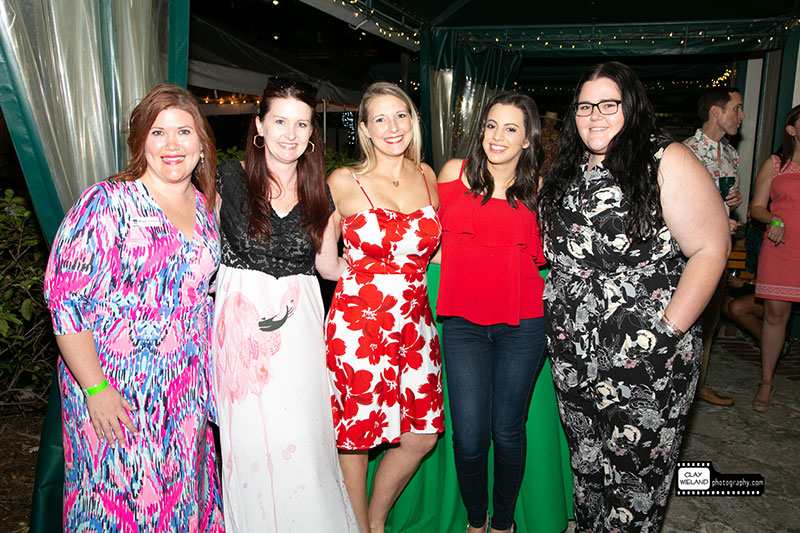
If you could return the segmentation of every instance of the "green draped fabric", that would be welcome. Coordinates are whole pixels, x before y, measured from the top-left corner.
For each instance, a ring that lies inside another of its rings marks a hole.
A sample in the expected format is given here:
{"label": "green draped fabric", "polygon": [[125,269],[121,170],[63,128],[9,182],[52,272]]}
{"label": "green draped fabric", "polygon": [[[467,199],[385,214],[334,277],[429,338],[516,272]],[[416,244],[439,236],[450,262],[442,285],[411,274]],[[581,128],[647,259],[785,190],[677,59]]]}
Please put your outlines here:
{"label": "green draped fabric", "polygon": [[[533,532],[537,533],[562,532],[567,526],[567,519],[572,517],[572,479],[569,464],[569,453],[559,418],[554,390],[550,373],[550,363],[546,361],[535,388],[530,408],[526,430],[528,446],[526,468],[516,509],[515,519],[520,533]],[[454,463],[445,368],[444,373],[446,430],[435,448],[422,463],[419,470],[399,498],[387,520],[386,533],[462,533],[467,525],[466,510],[461,502]],[[434,310],[438,292],[440,268],[432,264],[428,270],[429,297]],[[369,465],[369,489],[379,460],[377,456]],[[490,451],[489,483],[492,484],[492,455]],[[489,492],[491,510],[491,489]]]}
{"label": "green draped fabric", "polygon": [[444,28],[425,28],[422,33],[422,40],[420,64],[422,117],[429,135],[425,135],[427,160],[437,169],[442,167],[448,159],[466,157],[477,145],[479,122],[483,105],[498,92],[510,87],[520,68],[522,55],[515,51],[501,50],[494,46],[474,45],[464,40],[456,30]]}
{"label": "green draped fabric", "polygon": [[189,26],[190,4],[189,0],[169,0],[169,38],[168,73],[168,82],[185,88],[187,86],[188,74],[189,46]]}
{"label": "green draped fabric", "polygon": [[[31,118],[31,110],[24,97],[25,89],[17,73],[20,67],[13,59],[12,44],[4,32],[0,32],[0,103],[5,113],[36,212],[48,243],[52,243],[61,220],[64,215],[34,122]],[[61,405],[57,374],[53,375],[38,453],[31,512],[30,529],[31,533],[54,533],[62,531],[62,520],[64,465],[62,435]],[[169,55],[170,81],[185,87],[188,64],[188,26],[189,0],[169,0]],[[116,74],[107,76],[104,94],[112,111],[119,108],[119,58],[116,51],[115,17],[113,1],[102,0],[98,7],[99,16],[97,29],[101,37],[100,46],[105,67]],[[124,163],[121,139],[116,134],[108,148],[120,166]],[[106,117],[114,132],[118,129],[119,116]],[[122,17],[121,23],[132,23],[129,19]],[[137,84],[132,78],[129,89]]]}

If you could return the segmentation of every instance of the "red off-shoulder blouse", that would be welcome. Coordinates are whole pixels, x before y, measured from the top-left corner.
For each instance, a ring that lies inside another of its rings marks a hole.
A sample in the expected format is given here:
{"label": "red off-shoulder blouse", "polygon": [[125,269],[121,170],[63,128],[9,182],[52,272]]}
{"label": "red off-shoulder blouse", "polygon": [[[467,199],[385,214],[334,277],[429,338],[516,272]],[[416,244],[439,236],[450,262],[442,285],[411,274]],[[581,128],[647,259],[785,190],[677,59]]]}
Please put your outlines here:
{"label": "red off-shoulder blouse", "polygon": [[443,229],[441,244],[442,248],[440,283],[437,306],[438,316],[459,316],[479,325],[503,324],[518,325],[520,319],[537,318],[543,315],[542,295],[545,284],[537,266],[545,264],[540,233],[535,214],[519,202],[514,209],[506,200],[493,198],[481,206],[482,197],[473,197],[460,179],[438,185],[440,204],[439,215]]}

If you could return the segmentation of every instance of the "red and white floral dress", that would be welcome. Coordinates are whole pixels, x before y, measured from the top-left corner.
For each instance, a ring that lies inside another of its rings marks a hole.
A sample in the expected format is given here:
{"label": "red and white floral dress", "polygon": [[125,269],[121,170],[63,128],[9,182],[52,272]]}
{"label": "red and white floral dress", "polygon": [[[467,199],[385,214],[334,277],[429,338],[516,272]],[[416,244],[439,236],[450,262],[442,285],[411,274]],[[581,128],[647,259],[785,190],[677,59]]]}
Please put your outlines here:
{"label": "red and white floral dress", "polygon": [[398,443],[402,432],[436,433],[444,431],[442,378],[440,347],[427,292],[426,268],[439,243],[441,226],[434,207],[429,205],[408,214],[374,206],[358,180],[353,176],[372,207],[342,220],[342,234],[347,250],[348,267],[336,286],[326,327],[327,363],[333,386],[332,405],[338,448],[352,450],[370,449],[384,442]]}

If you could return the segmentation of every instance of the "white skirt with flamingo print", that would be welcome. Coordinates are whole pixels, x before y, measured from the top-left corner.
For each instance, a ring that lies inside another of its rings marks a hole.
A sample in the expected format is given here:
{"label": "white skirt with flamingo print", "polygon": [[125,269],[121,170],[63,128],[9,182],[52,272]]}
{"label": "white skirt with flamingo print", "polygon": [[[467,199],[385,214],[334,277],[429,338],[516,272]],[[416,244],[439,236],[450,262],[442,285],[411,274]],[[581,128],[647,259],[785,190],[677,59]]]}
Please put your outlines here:
{"label": "white skirt with flamingo print", "polygon": [[337,455],[330,402],[330,385],[326,369],[323,327],[323,308],[318,281],[314,276],[299,275],[276,278],[260,272],[222,266],[218,272],[213,335],[214,380],[223,462],[222,483],[226,532],[357,532],[358,526],[343,481]]}

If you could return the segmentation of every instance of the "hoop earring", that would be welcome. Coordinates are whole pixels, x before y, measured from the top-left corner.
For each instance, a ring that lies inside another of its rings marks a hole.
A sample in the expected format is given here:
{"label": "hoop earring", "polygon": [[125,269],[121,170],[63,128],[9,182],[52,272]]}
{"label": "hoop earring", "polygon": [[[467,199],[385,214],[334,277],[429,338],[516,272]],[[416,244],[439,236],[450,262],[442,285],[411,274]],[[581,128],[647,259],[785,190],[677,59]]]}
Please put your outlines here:
{"label": "hoop earring", "polygon": [[[254,137],[252,142],[255,147],[259,149],[263,149],[265,146],[264,139],[263,135],[257,134]],[[257,144],[257,139],[260,137],[262,140],[262,144],[260,145]]]}
{"label": "hoop earring", "polygon": [[312,150],[309,152],[307,153],[313,153],[315,150],[315,144],[311,141],[309,139],[308,143],[312,146]]}

